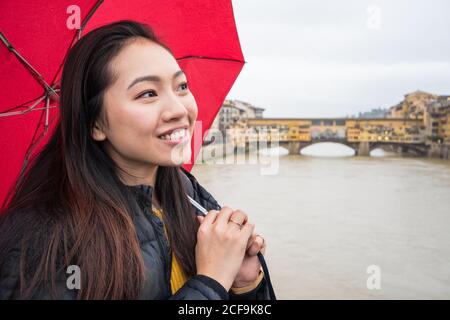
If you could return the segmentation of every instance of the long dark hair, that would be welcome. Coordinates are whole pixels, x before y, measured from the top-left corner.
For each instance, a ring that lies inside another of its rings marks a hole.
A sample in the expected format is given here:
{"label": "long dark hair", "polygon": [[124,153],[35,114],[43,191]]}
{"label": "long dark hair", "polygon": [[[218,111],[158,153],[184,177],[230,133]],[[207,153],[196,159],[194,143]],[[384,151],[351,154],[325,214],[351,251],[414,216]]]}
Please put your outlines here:
{"label": "long dark hair", "polygon": [[[2,221],[0,225],[0,273],[11,255],[19,255],[20,267],[20,294],[22,298],[32,297],[35,291],[43,287],[49,290],[52,297],[57,297],[56,288],[67,265],[78,265],[81,270],[82,285],[76,298],[89,299],[130,299],[137,298],[144,280],[144,266],[134,224],[130,201],[132,192],[119,180],[118,167],[92,135],[95,120],[101,115],[104,93],[112,81],[109,63],[130,40],[142,37],[171,50],[159,41],[150,27],[133,21],[120,21],[93,30],[80,39],[71,49],[64,64],[61,83],[61,109],[60,118],[48,142],[40,153],[30,161],[28,168],[12,189],[2,208]],[[192,208],[187,201],[181,177],[181,168],[159,166],[154,189],[164,213],[163,217],[173,251],[187,276],[196,274],[195,256],[196,234],[198,224]],[[11,251],[20,243],[20,253]]]}

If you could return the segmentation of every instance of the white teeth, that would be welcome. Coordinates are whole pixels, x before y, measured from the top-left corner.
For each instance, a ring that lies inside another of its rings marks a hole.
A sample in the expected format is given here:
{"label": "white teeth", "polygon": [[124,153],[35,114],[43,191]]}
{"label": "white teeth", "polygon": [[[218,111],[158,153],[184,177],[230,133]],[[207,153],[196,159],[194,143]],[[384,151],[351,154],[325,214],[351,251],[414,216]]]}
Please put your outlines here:
{"label": "white teeth", "polygon": [[186,135],[187,132],[186,129],[182,128],[183,129],[178,129],[174,131],[169,135],[165,135],[160,137],[161,139],[166,140],[178,140],[182,138]]}

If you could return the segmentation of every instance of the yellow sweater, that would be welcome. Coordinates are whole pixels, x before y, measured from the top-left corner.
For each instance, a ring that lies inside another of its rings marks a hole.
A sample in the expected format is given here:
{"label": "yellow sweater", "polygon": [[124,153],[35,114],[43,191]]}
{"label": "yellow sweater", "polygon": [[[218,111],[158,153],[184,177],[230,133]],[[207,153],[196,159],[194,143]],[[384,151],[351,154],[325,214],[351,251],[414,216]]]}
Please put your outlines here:
{"label": "yellow sweater", "polygon": [[[174,253],[172,253],[172,259],[171,278],[170,277],[171,284],[171,289],[173,295],[180,288],[181,288],[188,279],[184,273]],[[162,214],[161,210],[157,209],[152,209],[153,213],[163,221],[162,218]],[[165,231],[167,237],[167,230],[165,226],[164,225]]]}
{"label": "yellow sweater", "polygon": [[[171,290],[172,294],[176,293],[185,283],[188,279],[184,273],[174,253],[172,253],[172,257],[171,276],[170,280],[171,284]],[[251,291],[258,286],[264,275],[262,269],[259,275],[255,282],[245,287],[239,288],[231,288],[231,292],[235,294],[239,294]],[[152,209],[153,213],[163,221],[162,216],[162,210],[156,209]],[[167,230],[165,226],[164,227],[167,237]]]}

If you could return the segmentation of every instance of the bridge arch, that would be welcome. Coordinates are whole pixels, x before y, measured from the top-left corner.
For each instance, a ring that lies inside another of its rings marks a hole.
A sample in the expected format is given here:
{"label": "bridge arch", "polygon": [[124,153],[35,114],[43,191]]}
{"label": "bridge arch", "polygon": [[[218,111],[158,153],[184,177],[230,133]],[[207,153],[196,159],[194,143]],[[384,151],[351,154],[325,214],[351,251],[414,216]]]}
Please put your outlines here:
{"label": "bridge arch", "polygon": [[284,148],[288,150],[290,154],[301,154],[304,149],[317,145],[326,143],[331,145],[329,146],[336,146],[338,149],[340,145],[342,147],[347,147],[350,152],[351,149],[352,153],[348,153],[344,156],[355,156],[358,152],[358,144],[350,143],[345,140],[339,139],[340,140],[330,139],[321,139],[319,140],[314,140],[306,142],[292,141],[280,141],[279,146]]}
{"label": "bridge arch", "polygon": [[369,145],[369,151],[371,152],[376,149],[380,149],[390,151],[401,154],[408,154],[424,156],[427,155],[428,147],[424,144],[400,144],[396,143],[378,142],[371,142]]}
{"label": "bridge arch", "polygon": [[302,154],[302,151],[306,148],[323,143],[331,143],[342,146],[345,146],[354,151],[353,154],[346,154],[346,156],[370,156],[372,151],[379,148],[384,150],[402,154],[426,155],[427,151],[427,147],[425,145],[411,144],[402,144],[386,142],[381,141],[381,142],[376,141],[372,142],[349,142],[345,140],[325,139],[321,140],[315,140],[307,142],[289,141],[280,141],[279,146],[288,150],[290,154]]}
{"label": "bridge arch", "polygon": [[355,156],[357,152],[353,146],[343,141],[311,141],[313,142],[303,145],[300,149],[299,154],[306,155],[318,156],[331,157],[344,157]]}

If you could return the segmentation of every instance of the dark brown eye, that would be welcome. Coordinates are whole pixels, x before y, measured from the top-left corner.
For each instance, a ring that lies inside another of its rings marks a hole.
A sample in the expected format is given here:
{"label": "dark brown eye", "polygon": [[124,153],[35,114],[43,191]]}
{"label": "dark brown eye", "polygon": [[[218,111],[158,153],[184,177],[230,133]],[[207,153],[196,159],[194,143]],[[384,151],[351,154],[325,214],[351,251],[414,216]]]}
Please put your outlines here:
{"label": "dark brown eye", "polygon": [[[147,97],[152,97],[156,96],[156,92],[153,90],[148,90],[140,94],[137,98]],[[147,95],[147,94],[151,94],[148,96]]]}
{"label": "dark brown eye", "polygon": [[188,90],[188,84],[189,83],[185,82],[181,84],[180,84],[179,88],[180,87],[182,91],[184,91]]}

